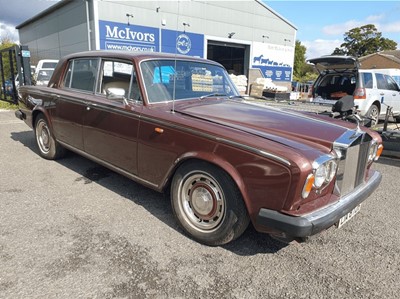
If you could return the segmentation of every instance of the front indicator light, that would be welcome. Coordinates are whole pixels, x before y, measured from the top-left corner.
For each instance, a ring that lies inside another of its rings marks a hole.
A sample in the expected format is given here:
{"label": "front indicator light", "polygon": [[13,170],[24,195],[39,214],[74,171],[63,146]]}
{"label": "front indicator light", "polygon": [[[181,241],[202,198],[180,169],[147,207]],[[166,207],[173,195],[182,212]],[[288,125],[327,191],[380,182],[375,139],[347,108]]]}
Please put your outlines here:
{"label": "front indicator light", "polygon": [[378,147],[375,158],[374,157],[374,161],[377,161],[381,155],[383,151],[383,146],[381,143]]}
{"label": "front indicator light", "polygon": [[314,173],[313,175],[312,173],[308,175],[304,186],[303,188],[302,195],[303,199],[307,198],[312,189],[314,184],[315,178]]}

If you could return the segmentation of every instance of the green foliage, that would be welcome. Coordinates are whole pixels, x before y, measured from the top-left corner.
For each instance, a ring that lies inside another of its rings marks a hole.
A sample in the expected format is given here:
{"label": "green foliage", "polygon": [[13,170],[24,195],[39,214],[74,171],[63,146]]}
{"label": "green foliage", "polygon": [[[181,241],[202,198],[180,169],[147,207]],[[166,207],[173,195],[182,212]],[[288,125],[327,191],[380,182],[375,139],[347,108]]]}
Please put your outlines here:
{"label": "green foliage", "polygon": [[294,61],[293,74],[293,80],[299,82],[303,82],[303,83],[308,81],[315,80],[318,74],[314,71],[314,68],[310,65],[306,63],[306,47],[298,40],[296,40],[295,49]]}
{"label": "green foliage", "polygon": [[303,46],[299,40],[296,40],[295,46],[294,65],[293,72],[294,76],[299,77],[303,76],[302,75],[303,70],[305,63],[306,65],[305,58],[306,48],[304,45]]}
{"label": "green foliage", "polygon": [[[7,80],[11,77],[9,53],[7,51],[2,53],[2,59],[0,62],[0,64],[3,64],[4,77],[6,81]],[[14,43],[7,37],[0,39],[0,50],[6,49],[11,47],[15,46],[15,43]],[[0,70],[0,85],[2,84],[1,69]]]}
{"label": "green foliage", "polygon": [[387,50],[396,50],[397,44],[395,41],[382,37],[382,33],[377,31],[376,27],[372,24],[368,24],[363,26],[354,28],[350,30],[344,34],[344,43],[340,44],[340,48],[335,48],[332,54],[335,55],[347,55],[352,56],[359,57],[375,53],[380,51]]}
{"label": "green foliage", "polygon": [[9,102],[3,101],[0,100],[0,111],[1,109],[10,110],[14,110],[18,109],[18,105],[13,104]]}

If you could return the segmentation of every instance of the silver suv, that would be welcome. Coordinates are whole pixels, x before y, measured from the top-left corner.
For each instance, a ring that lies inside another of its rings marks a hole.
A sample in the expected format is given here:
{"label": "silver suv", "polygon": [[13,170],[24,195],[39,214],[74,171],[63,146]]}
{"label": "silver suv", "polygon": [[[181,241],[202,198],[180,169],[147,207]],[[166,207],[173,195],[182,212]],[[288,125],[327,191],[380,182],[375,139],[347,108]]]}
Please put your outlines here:
{"label": "silver suv", "polygon": [[311,89],[310,93],[311,101],[317,103],[333,104],[342,97],[348,95],[353,95],[358,112],[362,115],[373,119],[372,124],[376,124],[379,118],[384,116],[386,112],[386,106],[393,107],[392,111],[397,122],[400,122],[400,89],[395,80],[390,76],[371,69],[359,69],[360,65],[358,61],[355,57],[347,56],[324,56],[322,57],[309,60],[309,62],[314,64],[320,74]]}

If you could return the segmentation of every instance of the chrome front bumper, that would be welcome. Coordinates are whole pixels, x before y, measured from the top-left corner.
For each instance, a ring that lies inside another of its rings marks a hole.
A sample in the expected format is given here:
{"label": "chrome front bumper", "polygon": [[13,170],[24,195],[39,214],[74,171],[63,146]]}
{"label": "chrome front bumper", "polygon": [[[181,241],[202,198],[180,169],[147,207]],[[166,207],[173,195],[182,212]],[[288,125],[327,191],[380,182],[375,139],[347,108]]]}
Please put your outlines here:
{"label": "chrome front bumper", "polygon": [[379,186],[382,176],[379,172],[375,171],[366,182],[344,196],[338,201],[328,206],[322,208],[309,214],[297,217],[284,214],[273,210],[265,209],[261,209],[257,217],[257,224],[281,233],[294,238],[304,238],[318,233],[332,226],[348,213],[370,196],[375,189]]}

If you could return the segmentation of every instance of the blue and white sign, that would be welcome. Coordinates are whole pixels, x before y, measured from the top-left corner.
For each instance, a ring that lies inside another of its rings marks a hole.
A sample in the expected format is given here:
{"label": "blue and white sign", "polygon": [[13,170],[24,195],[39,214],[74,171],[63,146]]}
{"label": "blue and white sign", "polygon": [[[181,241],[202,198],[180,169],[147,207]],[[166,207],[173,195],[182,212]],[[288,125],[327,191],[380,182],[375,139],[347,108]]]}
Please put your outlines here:
{"label": "blue and white sign", "polygon": [[199,57],[204,58],[204,35],[186,32],[163,29],[161,34],[162,36],[162,47],[161,45],[162,52],[168,53],[181,54],[191,56]]}
{"label": "blue and white sign", "polygon": [[134,51],[144,51],[159,52],[159,29],[157,28],[141,26],[132,24],[128,25],[124,23],[105,21],[99,20],[100,45],[100,49],[111,50]]}
{"label": "blue and white sign", "polygon": [[253,55],[251,63],[252,68],[259,68],[263,74],[265,78],[270,78],[274,81],[291,81],[292,77],[292,73],[294,57],[294,47],[277,45],[264,43],[258,43],[254,42],[253,45]]}

